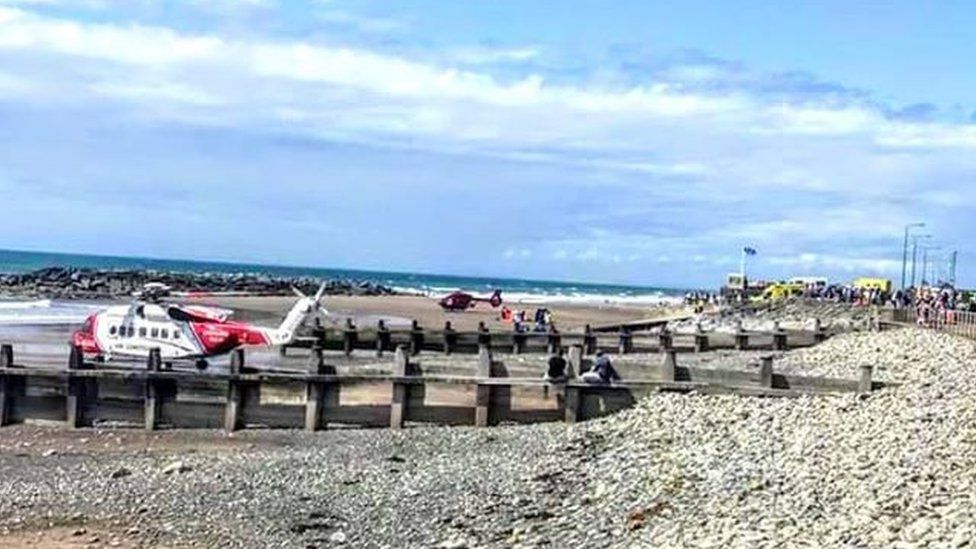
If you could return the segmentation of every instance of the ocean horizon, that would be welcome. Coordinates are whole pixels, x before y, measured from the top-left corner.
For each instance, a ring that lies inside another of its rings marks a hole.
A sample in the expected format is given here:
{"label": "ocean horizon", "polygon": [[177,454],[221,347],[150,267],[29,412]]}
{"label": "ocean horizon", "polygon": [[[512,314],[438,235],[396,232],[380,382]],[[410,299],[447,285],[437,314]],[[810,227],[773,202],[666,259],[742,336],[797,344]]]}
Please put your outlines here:
{"label": "ocean horizon", "polygon": [[459,290],[476,293],[500,289],[507,301],[522,302],[547,299],[585,303],[606,303],[639,305],[661,303],[683,295],[688,289],[607,283],[597,283],[405,272],[233,262],[102,255],[38,251],[0,250],[0,273],[12,275],[49,267],[66,267],[115,270],[148,270],[178,272],[237,274],[235,273],[288,277],[306,277],[368,281],[389,286],[401,292],[432,295]]}

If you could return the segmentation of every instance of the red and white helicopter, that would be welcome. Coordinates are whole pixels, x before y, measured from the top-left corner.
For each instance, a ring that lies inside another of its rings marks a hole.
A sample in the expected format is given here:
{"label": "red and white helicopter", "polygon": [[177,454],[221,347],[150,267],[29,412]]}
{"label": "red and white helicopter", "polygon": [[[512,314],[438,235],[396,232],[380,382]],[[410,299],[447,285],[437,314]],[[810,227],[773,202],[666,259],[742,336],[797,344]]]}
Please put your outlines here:
{"label": "red and white helicopter", "polygon": [[228,319],[233,311],[205,306],[160,303],[158,298],[168,295],[169,288],[159,282],[147,285],[136,301],[130,304],[109,307],[88,317],[81,328],[72,335],[71,343],[79,347],[85,356],[107,361],[117,358],[147,358],[151,349],[158,347],[162,360],[194,359],[198,368],[206,368],[208,358],[225,354],[241,346],[279,346],[293,341],[297,330],[310,315],[318,313],[328,314],[320,303],[326,287],[324,283],[312,298],[292,289],[300,297],[278,328],[257,326]]}

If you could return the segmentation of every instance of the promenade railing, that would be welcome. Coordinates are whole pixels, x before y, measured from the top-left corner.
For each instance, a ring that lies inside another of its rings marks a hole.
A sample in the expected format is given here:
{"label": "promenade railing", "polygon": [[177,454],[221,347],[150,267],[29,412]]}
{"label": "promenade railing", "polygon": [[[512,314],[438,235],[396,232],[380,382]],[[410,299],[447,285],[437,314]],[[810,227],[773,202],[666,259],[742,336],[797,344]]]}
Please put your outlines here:
{"label": "promenade railing", "polygon": [[893,311],[893,320],[898,323],[915,325],[920,327],[954,334],[976,339],[976,312],[934,308],[913,308],[897,309]]}

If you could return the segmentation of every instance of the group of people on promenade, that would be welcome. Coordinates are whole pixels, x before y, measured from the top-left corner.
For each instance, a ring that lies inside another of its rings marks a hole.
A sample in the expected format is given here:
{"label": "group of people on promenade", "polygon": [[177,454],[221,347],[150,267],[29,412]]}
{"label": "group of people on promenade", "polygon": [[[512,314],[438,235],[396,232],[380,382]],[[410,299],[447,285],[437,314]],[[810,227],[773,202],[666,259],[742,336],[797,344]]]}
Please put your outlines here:
{"label": "group of people on promenade", "polygon": [[879,288],[868,288],[845,285],[834,284],[825,286],[809,285],[805,288],[802,298],[868,306],[873,305],[882,306],[889,302],[891,294]]}
{"label": "group of people on promenade", "polygon": [[[580,373],[578,380],[591,384],[605,384],[621,380],[620,376],[614,368],[608,355],[602,351],[597,351],[594,363],[590,369]],[[545,381],[559,382],[568,380],[568,363],[564,356],[564,350],[560,348],[557,353],[551,356],[548,362],[548,368],[544,376]]]}
{"label": "group of people on promenade", "polygon": [[962,312],[976,312],[976,304],[971,300],[962,301],[960,292],[949,285],[938,288],[909,288],[904,291],[898,291],[893,298],[893,304],[896,309],[909,310],[914,310],[917,324],[927,326],[945,324],[955,324],[957,313]]}

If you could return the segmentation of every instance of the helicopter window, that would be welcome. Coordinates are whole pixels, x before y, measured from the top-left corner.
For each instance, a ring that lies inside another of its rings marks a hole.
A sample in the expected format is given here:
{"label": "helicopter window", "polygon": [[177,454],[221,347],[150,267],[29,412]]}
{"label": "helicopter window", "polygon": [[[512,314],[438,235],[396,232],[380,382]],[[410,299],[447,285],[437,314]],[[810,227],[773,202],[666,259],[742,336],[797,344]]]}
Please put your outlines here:
{"label": "helicopter window", "polygon": [[117,327],[113,325],[113,326],[110,327],[109,331],[109,335],[113,336],[115,335],[117,331]]}
{"label": "helicopter window", "polygon": [[172,319],[177,321],[186,322],[191,322],[197,320],[197,318],[183,310],[177,307],[170,307],[167,311],[168,316]]}
{"label": "helicopter window", "polygon": [[145,318],[144,317],[144,305],[140,305],[136,308],[135,312],[137,316]]}
{"label": "helicopter window", "polygon": [[144,327],[140,327],[139,330],[139,337],[145,337],[147,332],[146,328]]}
{"label": "helicopter window", "polygon": [[162,328],[160,337],[163,339],[167,339],[169,338],[169,334],[168,329],[163,329]]}
{"label": "helicopter window", "polygon": [[173,339],[180,339],[180,331],[178,330],[174,330],[173,335]]}
{"label": "helicopter window", "polygon": [[150,337],[155,338],[157,338],[159,335],[159,329],[154,327],[155,328],[151,328],[150,335]]}
{"label": "helicopter window", "polygon": [[127,327],[127,337],[133,337],[135,333],[135,331],[134,327],[130,325],[130,326]]}

